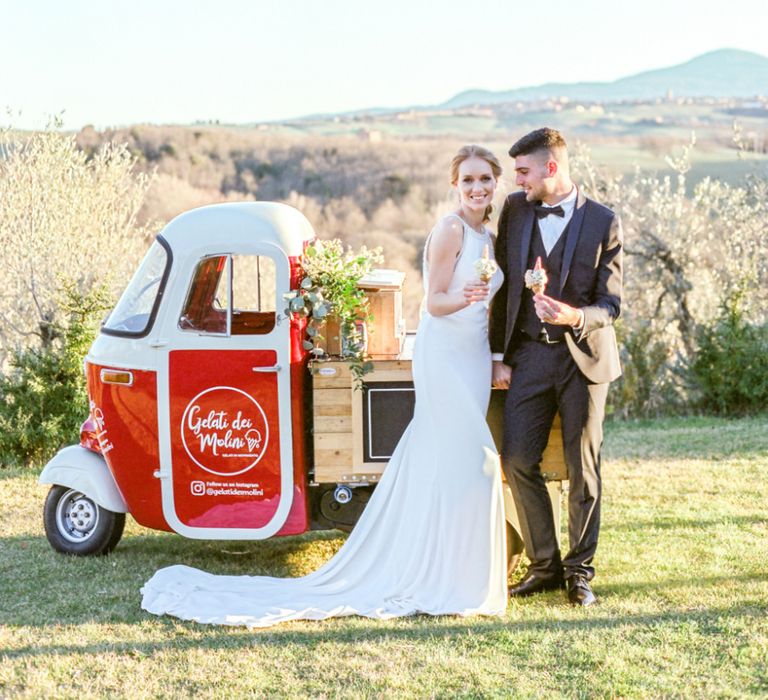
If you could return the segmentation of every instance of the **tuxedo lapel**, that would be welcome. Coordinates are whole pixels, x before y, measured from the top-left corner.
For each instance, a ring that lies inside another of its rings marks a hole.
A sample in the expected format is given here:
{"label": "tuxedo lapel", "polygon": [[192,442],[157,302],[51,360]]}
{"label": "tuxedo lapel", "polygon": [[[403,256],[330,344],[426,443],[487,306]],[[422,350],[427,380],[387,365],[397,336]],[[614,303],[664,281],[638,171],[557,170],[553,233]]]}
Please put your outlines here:
{"label": "tuxedo lapel", "polygon": [[522,229],[520,237],[520,242],[519,261],[521,278],[525,273],[527,266],[528,258],[534,222],[534,209],[532,205],[528,204],[522,217]]}
{"label": "tuxedo lapel", "polygon": [[577,195],[577,199],[572,217],[567,232],[560,279],[560,293],[562,294],[565,285],[569,274],[571,264],[580,234],[586,209],[586,197],[579,188]]}

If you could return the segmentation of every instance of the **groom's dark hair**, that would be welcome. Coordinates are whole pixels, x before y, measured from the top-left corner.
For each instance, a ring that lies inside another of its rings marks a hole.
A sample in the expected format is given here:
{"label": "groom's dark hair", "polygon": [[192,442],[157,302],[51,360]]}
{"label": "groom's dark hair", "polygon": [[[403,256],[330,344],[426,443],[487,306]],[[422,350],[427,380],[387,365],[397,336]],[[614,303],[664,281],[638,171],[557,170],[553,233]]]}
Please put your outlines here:
{"label": "groom's dark hair", "polygon": [[531,132],[521,138],[513,144],[509,151],[509,155],[513,158],[523,155],[527,155],[542,151],[547,151],[554,156],[557,161],[567,154],[567,145],[563,136],[558,130],[546,127]]}

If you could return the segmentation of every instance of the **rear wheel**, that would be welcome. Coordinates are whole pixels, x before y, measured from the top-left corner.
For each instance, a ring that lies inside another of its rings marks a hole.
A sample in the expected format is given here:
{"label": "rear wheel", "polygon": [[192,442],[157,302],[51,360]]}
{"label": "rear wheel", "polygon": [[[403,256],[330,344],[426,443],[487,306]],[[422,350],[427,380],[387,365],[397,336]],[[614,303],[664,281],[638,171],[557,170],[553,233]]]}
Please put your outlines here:
{"label": "rear wheel", "polygon": [[46,535],[53,549],[59,552],[81,556],[106,554],[114,549],[122,535],[125,523],[125,514],[113,512],[98,505],[89,497],[75,489],[54,484],[49,492],[44,505],[44,523]]}

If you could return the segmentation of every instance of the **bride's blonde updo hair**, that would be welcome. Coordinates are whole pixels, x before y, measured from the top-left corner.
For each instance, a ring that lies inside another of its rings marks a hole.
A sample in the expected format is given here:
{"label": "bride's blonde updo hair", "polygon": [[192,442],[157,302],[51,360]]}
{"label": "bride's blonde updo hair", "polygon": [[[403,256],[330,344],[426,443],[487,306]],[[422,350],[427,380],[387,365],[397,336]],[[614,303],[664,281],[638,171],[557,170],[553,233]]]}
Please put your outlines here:
{"label": "bride's blonde updo hair", "polygon": [[[450,172],[450,181],[452,185],[456,186],[458,182],[459,172],[460,165],[466,160],[473,157],[481,158],[487,162],[491,168],[494,178],[498,181],[502,173],[502,168],[496,156],[487,149],[481,146],[474,144],[461,147],[451,161]],[[483,222],[487,222],[493,209],[490,204],[485,210]]]}

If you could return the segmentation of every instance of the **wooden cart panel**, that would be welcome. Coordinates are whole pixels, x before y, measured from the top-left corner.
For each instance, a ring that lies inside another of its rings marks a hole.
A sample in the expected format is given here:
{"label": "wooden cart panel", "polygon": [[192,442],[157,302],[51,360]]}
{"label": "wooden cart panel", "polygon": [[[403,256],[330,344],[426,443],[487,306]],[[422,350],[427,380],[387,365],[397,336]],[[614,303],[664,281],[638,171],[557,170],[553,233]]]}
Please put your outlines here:
{"label": "wooden cart panel", "polygon": [[[373,438],[366,431],[376,430],[375,425],[365,420],[363,402],[367,396],[365,392],[354,389],[349,364],[340,360],[313,362],[312,371],[314,406],[314,483],[346,482],[375,483],[387,465],[385,460],[366,460],[364,442]],[[404,385],[412,384],[411,358],[404,354],[399,360],[373,360],[374,370],[365,376],[366,384],[372,387],[391,383],[402,391],[407,391]],[[547,480],[567,480],[567,471],[564,460],[559,416],[557,415],[542,462],[542,471]],[[504,391],[493,390],[488,417],[490,427],[498,448],[501,444]]]}

